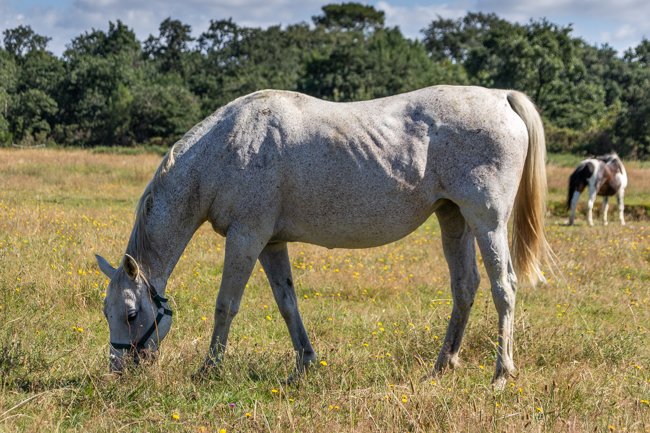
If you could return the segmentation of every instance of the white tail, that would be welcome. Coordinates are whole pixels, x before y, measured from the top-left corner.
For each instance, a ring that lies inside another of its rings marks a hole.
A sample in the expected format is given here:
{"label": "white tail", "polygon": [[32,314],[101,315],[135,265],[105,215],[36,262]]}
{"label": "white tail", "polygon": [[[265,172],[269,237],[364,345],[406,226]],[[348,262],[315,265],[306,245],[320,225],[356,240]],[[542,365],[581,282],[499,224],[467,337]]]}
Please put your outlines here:
{"label": "white tail", "polygon": [[507,97],[512,108],[523,120],[528,130],[529,142],[523,173],[515,201],[513,212],[512,248],[515,271],[519,278],[534,284],[545,279],[541,270],[541,262],[551,263],[552,252],[545,235],[544,224],[546,209],[547,183],[545,164],[546,151],[543,124],[535,106],[526,95],[512,90]]}

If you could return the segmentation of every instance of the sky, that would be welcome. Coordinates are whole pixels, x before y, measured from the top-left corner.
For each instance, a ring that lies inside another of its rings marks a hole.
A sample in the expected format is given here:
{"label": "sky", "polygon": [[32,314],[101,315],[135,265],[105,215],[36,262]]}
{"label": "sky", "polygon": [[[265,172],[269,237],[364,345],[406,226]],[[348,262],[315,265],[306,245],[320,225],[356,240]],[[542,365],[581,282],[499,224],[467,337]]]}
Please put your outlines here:
{"label": "sky", "polygon": [[[119,19],[134,30],[140,41],[152,34],[157,35],[159,23],[169,16],[192,26],[193,35],[197,36],[208,28],[210,20],[231,18],[239,25],[262,27],[280,24],[284,25],[305,22],[311,23],[311,17],[320,14],[322,5],[348,0],[120,0],[0,0],[0,31],[22,25],[30,25],[35,32],[52,38],[47,49],[60,56],[68,43],[75,37],[92,29],[106,30],[109,22]],[[410,38],[422,38],[421,30],[439,16],[446,18],[460,18],[468,12],[492,12],[505,19],[521,23],[546,18],[551,22],[562,26],[573,25],[573,35],[596,45],[609,44],[622,54],[626,49],[638,45],[642,38],[650,38],[650,0],[468,0],[453,2],[434,0],[374,0],[362,2],[385,12],[386,24],[391,27],[398,26],[404,35]]]}

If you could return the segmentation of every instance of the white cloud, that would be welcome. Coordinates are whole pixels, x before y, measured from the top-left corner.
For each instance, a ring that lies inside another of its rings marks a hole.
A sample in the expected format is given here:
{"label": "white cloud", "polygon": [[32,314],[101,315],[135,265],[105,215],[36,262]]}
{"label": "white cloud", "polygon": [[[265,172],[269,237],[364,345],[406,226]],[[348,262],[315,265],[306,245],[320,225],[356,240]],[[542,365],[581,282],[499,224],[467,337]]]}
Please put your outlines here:
{"label": "white cloud", "polygon": [[476,6],[478,10],[486,10],[495,12],[504,18],[521,22],[526,22],[531,18],[536,19],[547,17],[551,22],[561,25],[573,24],[574,36],[581,36],[590,43],[602,44],[607,43],[623,52],[627,47],[637,45],[644,35],[650,34],[650,2],[645,0],[512,0],[476,0]]}
{"label": "white cloud", "polygon": [[61,54],[73,38],[92,29],[107,29],[109,21],[120,20],[133,29],[140,40],[146,39],[149,34],[157,34],[159,24],[169,16],[192,26],[192,32],[195,37],[207,29],[211,19],[223,19],[232,18],[239,25],[265,27],[278,24],[291,24],[303,21],[311,22],[311,16],[320,13],[320,8],[325,2],[318,0],[304,0],[300,2],[285,0],[159,0],[154,3],[149,0],[75,0],[58,6],[16,8],[7,3],[0,3],[0,30],[16,27],[21,24],[29,25],[38,33],[52,38],[48,48],[56,54]]}
{"label": "white cloud", "polygon": [[426,27],[439,16],[446,18],[459,18],[465,15],[467,11],[464,2],[458,2],[454,5],[450,5],[446,3],[441,4],[406,6],[393,5],[385,1],[380,1],[376,4],[376,8],[385,12],[387,26],[398,26],[404,35],[411,38],[422,38],[420,31]]}

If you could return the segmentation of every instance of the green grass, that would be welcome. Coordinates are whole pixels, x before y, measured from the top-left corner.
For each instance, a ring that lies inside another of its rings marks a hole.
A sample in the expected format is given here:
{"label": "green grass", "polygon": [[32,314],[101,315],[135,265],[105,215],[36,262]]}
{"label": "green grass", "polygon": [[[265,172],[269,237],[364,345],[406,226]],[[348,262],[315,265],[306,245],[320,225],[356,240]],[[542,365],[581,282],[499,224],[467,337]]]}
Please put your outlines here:
{"label": "green grass", "polygon": [[169,146],[157,145],[141,145],[137,146],[132,146],[128,147],[118,146],[98,146],[91,148],[91,152],[97,154],[133,155],[152,154],[162,156],[169,150]]}
{"label": "green grass", "polygon": [[[560,167],[574,168],[583,160],[589,157],[589,155],[580,155],[564,153],[547,153],[547,160],[549,164]],[[629,160],[625,159],[624,161],[625,165],[634,168],[650,168],[650,161],[646,160]]]}
{"label": "green grass", "polygon": [[[0,400],[0,431],[75,431],[256,432],[261,431],[358,432],[650,431],[650,270],[650,220],[632,220],[623,228],[610,215],[611,225],[587,228],[582,218],[575,227],[563,227],[564,217],[551,217],[547,224],[548,236],[557,256],[561,276],[540,287],[519,289],[515,328],[515,360],[519,371],[502,392],[493,392],[489,385],[494,365],[497,318],[484,272],[464,341],[460,368],[437,378],[428,377],[443,339],[450,308],[449,282],[437,222],[434,217],[407,238],[388,246],[365,250],[328,250],[304,244],[292,244],[290,250],[302,315],[315,348],[327,365],[315,369],[296,385],[282,385],[293,365],[291,343],[262,271],[256,266],[232,329],[227,356],[218,374],[203,380],[193,379],[207,350],[216,295],[222,269],[224,241],[204,225],[195,235],[169,282],[168,293],[175,311],[174,325],[155,364],[132,369],[118,379],[107,374],[108,328],[101,311],[106,279],[96,269],[93,253],[100,253],[115,263],[121,258],[130,232],[135,203],[160,159],[156,155],[93,154],[89,152],[0,150]],[[630,202],[648,197],[650,169],[639,167],[631,172]],[[560,195],[567,167],[550,166],[552,194]]]}

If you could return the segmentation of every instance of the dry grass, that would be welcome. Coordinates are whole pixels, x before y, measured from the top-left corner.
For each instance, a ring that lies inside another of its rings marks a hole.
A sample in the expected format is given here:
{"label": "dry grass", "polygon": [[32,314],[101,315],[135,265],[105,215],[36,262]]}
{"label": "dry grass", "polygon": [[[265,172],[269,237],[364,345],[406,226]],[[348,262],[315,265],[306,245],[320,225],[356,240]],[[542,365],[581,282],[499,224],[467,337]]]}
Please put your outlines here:
{"label": "dry grass", "polygon": [[[547,227],[564,279],[554,279],[545,287],[520,289],[517,306],[515,359],[520,372],[503,393],[494,393],[489,386],[495,355],[496,315],[484,274],[462,349],[462,367],[439,378],[422,380],[430,371],[443,337],[450,308],[449,282],[435,217],[407,238],[388,246],[366,250],[327,250],[302,243],[290,246],[302,314],[317,351],[326,363],[294,387],[281,385],[294,363],[289,338],[262,272],[256,267],[233,327],[228,354],[220,375],[204,382],[191,380],[207,348],[211,330],[211,319],[223,258],[223,241],[205,226],[195,236],[174,273],[167,290],[175,305],[175,323],[157,363],[116,379],[107,376],[107,326],[100,310],[106,282],[96,269],[93,253],[100,252],[116,263],[123,251],[131,228],[134,205],[160,158],[152,155],[129,156],[97,155],[80,151],[1,151],[0,163],[0,431],[95,431],[238,432],[242,431],[369,432],[615,431],[650,432],[650,222],[634,221],[624,228],[614,222],[607,227],[563,226],[563,219],[551,218]],[[650,195],[650,168],[630,168],[630,201]],[[570,169],[551,166],[548,171],[553,195],[562,192]]]}

